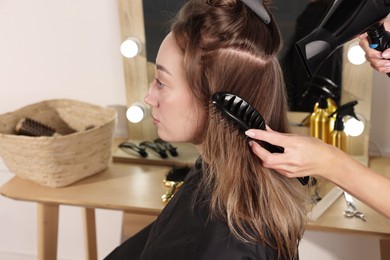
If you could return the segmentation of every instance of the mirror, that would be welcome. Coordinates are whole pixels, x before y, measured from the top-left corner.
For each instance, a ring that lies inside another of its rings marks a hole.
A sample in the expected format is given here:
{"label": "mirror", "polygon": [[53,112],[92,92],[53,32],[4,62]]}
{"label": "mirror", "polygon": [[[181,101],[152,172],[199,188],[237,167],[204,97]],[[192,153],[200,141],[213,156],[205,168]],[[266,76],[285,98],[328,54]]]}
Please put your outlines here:
{"label": "mirror", "polygon": [[[142,0],[118,0],[122,37],[123,40],[129,37],[138,37],[146,47],[141,54],[132,59],[124,59],[128,106],[133,103],[142,101],[148,89],[148,83],[153,77],[153,66],[148,66],[148,61],[153,62],[157,53],[159,45],[169,29],[169,21],[174,15],[183,1],[181,0]],[[359,103],[355,108],[355,112],[363,116],[368,127],[370,121],[372,78],[372,70],[367,62],[358,66],[350,64],[347,60],[346,55],[346,51],[343,52],[342,76],[342,83],[341,104],[357,99]],[[313,1],[305,0],[298,0],[294,1],[282,0],[273,0],[272,12],[279,24],[285,43],[285,48],[282,52],[281,56],[285,53],[292,36],[298,15],[302,13],[308,3]],[[150,120],[145,120],[140,124],[129,124],[129,134],[131,138],[154,138],[156,134]],[[355,138],[348,150],[350,154],[364,158],[368,157],[368,148],[369,126],[365,131],[360,137]],[[339,50],[346,50],[353,41],[352,41]],[[328,0],[317,0],[320,1],[330,1]]]}

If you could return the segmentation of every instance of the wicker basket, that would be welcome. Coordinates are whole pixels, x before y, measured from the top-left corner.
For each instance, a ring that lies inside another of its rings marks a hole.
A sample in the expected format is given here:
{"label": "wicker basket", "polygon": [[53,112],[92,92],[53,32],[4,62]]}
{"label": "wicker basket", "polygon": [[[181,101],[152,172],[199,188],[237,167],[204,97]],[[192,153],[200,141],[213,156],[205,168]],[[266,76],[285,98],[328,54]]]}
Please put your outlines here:
{"label": "wicker basket", "polygon": [[[59,100],[48,100],[30,105],[13,112],[0,115],[0,154],[6,166],[18,176],[48,187],[64,187],[81,179],[106,169],[111,158],[111,144],[116,121],[116,113],[114,109],[101,107],[73,100],[61,99]],[[29,117],[56,129],[60,135],[45,137],[34,137],[14,135],[16,122],[23,117]]]}

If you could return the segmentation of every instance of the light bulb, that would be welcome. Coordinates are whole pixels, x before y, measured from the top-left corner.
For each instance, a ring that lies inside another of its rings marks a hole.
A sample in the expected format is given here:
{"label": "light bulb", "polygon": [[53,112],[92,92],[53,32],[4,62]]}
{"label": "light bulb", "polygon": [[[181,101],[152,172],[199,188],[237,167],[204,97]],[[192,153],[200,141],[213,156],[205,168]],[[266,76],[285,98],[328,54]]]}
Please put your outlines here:
{"label": "light bulb", "polygon": [[355,43],[351,44],[348,50],[348,59],[351,63],[355,65],[359,65],[363,64],[366,60],[365,56],[365,52],[363,50],[358,44],[359,43]]}
{"label": "light bulb", "polygon": [[355,137],[360,135],[363,133],[364,129],[364,120],[362,116],[358,115],[356,116],[360,119],[358,120],[355,118],[350,116],[346,116],[344,120],[344,131],[347,135]]}
{"label": "light bulb", "polygon": [[139,54],[141,51],[142,46],[139,40],[136,38],[131,37],[131,38],[126,39],[121,45],[120,50],[123,56],[127,58],[132,58]]}
{"label": "light bulb", "polygon": [[129,121],[133,123],[138,123],[143,120],[143,119],[146,115],[146,107],[141,103],[135,103],[129,107],[126,113],[126,116]]}

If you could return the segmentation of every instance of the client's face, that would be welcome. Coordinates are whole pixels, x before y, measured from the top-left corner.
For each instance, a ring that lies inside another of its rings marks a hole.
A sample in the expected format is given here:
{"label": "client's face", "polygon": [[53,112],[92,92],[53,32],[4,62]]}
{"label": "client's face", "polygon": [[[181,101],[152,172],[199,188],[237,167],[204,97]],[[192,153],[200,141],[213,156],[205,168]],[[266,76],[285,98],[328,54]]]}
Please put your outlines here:
{"label": "client's face", "polygon": [[205,108],[194,96],[187,81],[183,64],[183,57],[171,32],[164,40],[161,45],[156,60],[156,68],[155,79],[151,85],[148,93],[145,98],[145,102],[151,106],[152,110],[153,123],[157,128],[159,137],[166,141],[177,142],[196,142],[197,134],[202,126],[202,120],[205,116]]}

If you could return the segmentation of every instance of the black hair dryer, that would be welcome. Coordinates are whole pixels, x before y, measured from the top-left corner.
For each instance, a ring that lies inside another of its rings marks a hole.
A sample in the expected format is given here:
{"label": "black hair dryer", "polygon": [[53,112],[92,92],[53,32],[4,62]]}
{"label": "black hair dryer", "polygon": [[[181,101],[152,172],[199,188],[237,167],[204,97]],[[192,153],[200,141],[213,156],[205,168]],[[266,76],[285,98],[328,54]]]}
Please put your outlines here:
{"label": "black hair dryer", "polygon": [[372,48],[382,51],[390,45],[390,35],[384,30],[383,25],[380,21],[386,17],[390,12],[390,0],[335,0],[317,28],[307,36],[296,43],[296,47],[307,72],[310,77],[314,75],[321,65],[336,49],[364,32],[368,32]]}

